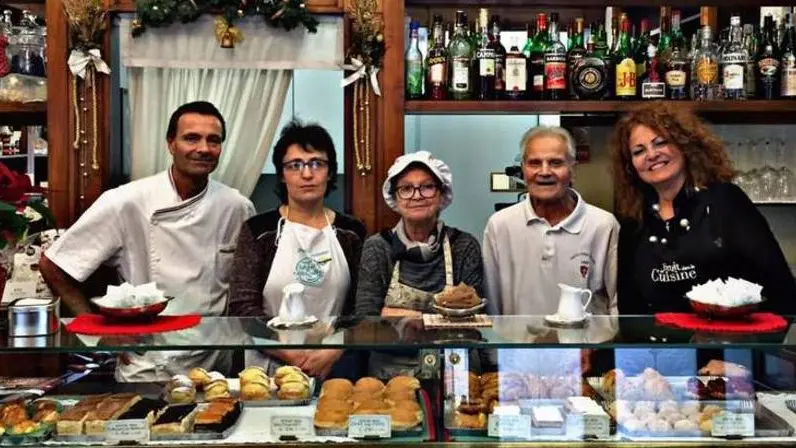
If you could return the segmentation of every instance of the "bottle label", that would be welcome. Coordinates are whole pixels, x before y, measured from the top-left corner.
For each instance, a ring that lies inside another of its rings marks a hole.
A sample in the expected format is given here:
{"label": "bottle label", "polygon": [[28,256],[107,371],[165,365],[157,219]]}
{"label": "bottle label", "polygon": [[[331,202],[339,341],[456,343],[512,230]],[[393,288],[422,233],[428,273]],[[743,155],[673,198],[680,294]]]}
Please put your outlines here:
{"label": "bottle label", "polygon": [[616,65],[616,73],[615,88],[617,96],[635,96],[636,92],[636,64],[632,58],[625,58]]}
{"label": "bottle label", "polygon": [[479,71],[479,75],[483,77],[495,76],[495,50],[486,48],[488,49],[481,48],[476,51],[476,57],[478,61]]}
{"label": "bottle label", "polygon": [[496,57],[495,62],[495,91],[501,91],[505,90],[506,77],[505,66],[505,59]]}
{"label": "bottle label", "polygon": [[782,96],[796,96],[796,55],[791,55],[785,57],[782,62],[781,93]]}
{"label": "bottle label", "polygon": [[522,92],[526,91],[527,87],[526,58],[507,58],[506,65],[506,90],[509,91]]}
{"label": "bottle label", "polygon": [[665,77],[666,84],[671,88],[683,88],[686,84],[686,73],[681,70],[670,70],[666,72]]}
{"label": "bottle label", "polygon": [[465,92],[469,91],[470,73],[469,59],[454,59],[452,66],[453,71],[452,78],[453,83],[452,88],[454,92]]}
{"label": "bottle label", "polygon": [[544,66],[545,72],[544,78],[545,82],[545,89],[550,90],[562,90],[566,89],[566,55],[553,55],[548,55],[544,57],[545,64]]}
{"label": "bottle label", "polygon": [[533,76],[533,87],[535,91],[543,91],[544,89],[544,75],[538,74]]}
{"label": "bottle label", "polygon": [[717,83],[718,77],[718,64],[713,60],[709,58],[702,58],[696,62],[696,72],[698,84],[713,84]]}
{"label": "bottle label", "polygon": [[408,60],[406,63],[406,69],[407,73],[406,80],[406,89],[409,94],[416,95],[422,95],[423,85],[423,75],[422,71],[423,69],[422,62],[418,60]]}
{"label": "bottle label", "polygon": [[429,79],[432,84],[437,86],[441,85],[445,83],[445,67],[446,62],[445,58],[438,57],[428,58]]}
{"label": "bottle label", "polygon": [[757,64],[760,75],[764,77],[771,77],[775,76],[779,67],[779,61],[773,58],[769,58],[760,59]]}
{"label": "bottle label", "polygon": [[744,82],[745,66],[738,64],[728,64],[723,67],[722,76],[723,74],[723,83],[725,90],[740,90],[744,88]]}
{"label": "bottle label", "polygon": [[647,71],[646,62],[647,61],[640,63],[636,63],[636,80],[641,79],[646,72]]}
{"label": "bottle label", "polygon": [[643,82],[641,88],[642,92],[641,93],[643,99],[661,99],[665,97],[665,90],[666,84],[662,82]]}

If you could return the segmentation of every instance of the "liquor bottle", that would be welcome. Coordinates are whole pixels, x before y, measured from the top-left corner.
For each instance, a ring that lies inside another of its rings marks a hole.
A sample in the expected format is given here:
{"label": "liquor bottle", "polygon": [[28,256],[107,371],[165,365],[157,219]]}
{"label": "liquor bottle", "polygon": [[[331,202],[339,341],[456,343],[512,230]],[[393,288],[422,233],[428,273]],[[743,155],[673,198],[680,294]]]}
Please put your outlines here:
{"label": "liquor bottle", "polygon": [[591,28],[596,31],[589,34],[586,56],[575,65],[571,77],[576,98],[596,100],[605,98],[609,95],[610,73],[610,65],[605,50],[606,45],[603,40],[598,48],[596,39],[600,39],[600,36],[605,37],[604,28],[601,36],[596,27]]}
{"label": "liquor bottle", "polygon": [[444,42],[442,19],[441,15],[435,15],[433,22],[433,43],[428,53],[426,65],[427,71],[427,97],[432,100],[446,100],[448,87],[447,64],[447,51]]}
{"label": "liquor bottle", "polygon": [[690,67],[687,57],[687,50],[685,47],[685,39],[680,30],[680,12],[676,10],[672,12],[672,26],[671,41],[668,58],[664,65],[665,72],[664,77],[666,84],[667,98],[673,100],[683,100],[688,98],[688,87],[689,83],[688,74]]}
{"label": "liquor bottle", "polygon": [[586,48],[584,45],[584,28],[583,30],[584,20],[581,16],[575,19],[575,25],[572,37],[570,40],[570,48],[567,54],[567,72],[569,77],[568,82],[570,96],[574,98],[576,97],[575,86],[575,80],[574,76],[575,72],[575,68],[580,61],[586,56],[587,52]]}
{"label": "liquor bottle", "polygon": [[477,78],[478,76],[476,85],[477,91],[476,97],[481,100],[495,100],[495,50],[490,45],[488,22],[489,17],[487,8],[481,8],[479,13],[480,39],[480,43],[476,50]]}
{"label": "liquor bottle", "polygon": [[657,47],[651,43],[647,48],[646,69],[643,75],[639,80],[640,88],[640,97],[644,100],[656,100],[666,98],[666,84],[662,76],[661,69],[657,55]]}
{"label": "liquor bottle", "polygon": [[423,58],[418,45],[418,33],[419,23],[413,20],[410,25],[410,43],[405,55],[406,98],[411,100],[422,98],[424,77],[423,72]]}
{"label": "liquor bottle", "polygon": [[755,62],[755,56],[758,52],[759,43],[755,31],[754,24],[745,24],[743,27],[743,35],[742,44],[746,50],[746,53],[748,58],[745,65],[745,73],[744,77],[745,89],[745,98],[752,98],[758,96],[756,91],[757,85],[756,80],[757,68]]}
{"label": "liquor bottle", "polygon": [[494,14],[491,19],[491,34],[489,35],[490,43],[490,47],[495,51],[495,80],[494,84],[495,96],[498,100],[505,96],[505,91],[506,75],[505,71],[506,63],[506,50],[500,40],[500,18]]}
{"label": "liquor bottle", "polygon": [[746,84],[744,81],[746,70],[746,65],[748,58],[747,52],[742,43],[742,32],[740,18],[739,16],[731,16],[730,41],[725,47],[721,55],[720,66],[725,99],[745,99],[745,88]]}
{"label": "liquor bottle", "polygon": [[629,21],[623,13],[620,20],[620,29],[616,48],[613,55],[613,59],[615,66],[615,94],[616,98],[621,100],[634,99],[636,95],[636,67],[629,39]]}
{"label": "liquor bottle", "polygon": [[709,25],[703,25],[700,31],[701,38],[699,48],[694,56],[692,85],[694,86],[693,91],[693,99],[698,100],[713,100],[718,99],[718,88],[719,78],[718,55],[716,54],[712,40],[712,32]]}
{"label": "liquor bottle", "polygon": [[473,55],[473,49],[465,33],[467,27],[466,14],[462,11],[457,11],[456,16],[456,23],[454,33],[448,51],[448,71],[450,78],[449,83],[450,95],[452,99],[459,100],[465,100],[472,98],[471,72]]}
{"label": "liquor bottle", "polygon": [[506,57],[506,83],[505,88],[506,94],[506,98],[510,100],[522,100],[526,98],[527,92],[527,59],[517,46],[512,46],[509,51]]}
{"label": "liquor bottle", "polygon": [[671,31],[671,8],[663,5],[660,9],[660,33],[657,44],[657,53],[659,61],[662,65],[666,64],[670,56],[671,48],[670,50],[672,36]]}
{"label": "liquor bottle", "polygon": [[759,97],[765,99],[776,99],[779,95],[780,88],[779,84],[780,80],[780,74],[779,49],[776,40],[776,27],[772,15],[767,15],[764,19],[764,25],[762,38],[756,59],[757,71],[757,92]]}
{"label": "liquor bottle", "polygon": [[566,98],[567,86],[566,70],[567,58],[566,49],[559,39],[558,28],[558,13],[551,13],[550,34],[550,39],[544,54],[544,78],[545,82],[544,91],[544,98],[548,100],[561,100]]}
{"label": "liquor bottle", "polygon": [[796,98],[796,32],[794,32],[793,15],[789,15],[787,21],[782,44],[782,51],[780,59],[781,81],[780,94],[782,98]]}
{"label": "liquor bottle", "polygon": [[[636,77],[638,81],[643,78],[646,71],[646,64],[648,57],[648,48],[650,45],[649,20],[645,18],[641,20],[640,27],[641,33],[636,42],[634,49],[634,60],[636,64]],[[640,97],[641,82],[637,82],[637,90],[639,90],[638,96]]]}
{"label": "liquor bottle", "polygon": [[547,26],[547,16],[543,13],[538,13],[537,16],[536,34],[531,45],[528,58],[529,64],[529,71],[528,80],[530,85],[528,89],[531,99],[543,99],[545,82],[544,77],[544,56],[549,40]]}

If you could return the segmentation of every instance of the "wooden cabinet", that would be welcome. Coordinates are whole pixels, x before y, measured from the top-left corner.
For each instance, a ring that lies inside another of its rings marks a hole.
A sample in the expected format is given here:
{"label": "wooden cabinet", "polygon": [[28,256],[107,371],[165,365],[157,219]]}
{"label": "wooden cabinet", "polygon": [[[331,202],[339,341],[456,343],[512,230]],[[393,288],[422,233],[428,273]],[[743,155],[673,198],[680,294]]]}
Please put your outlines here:
{"label": "wooden cabinet", "polygon": [[[344,6],[345,0],[307,0],[306,3],[307,8],[313,13],[318,14],[342,14],[344,11]],[[135,11],[135,0],[105,0],[108,9],[117,12],[131,12]]]}

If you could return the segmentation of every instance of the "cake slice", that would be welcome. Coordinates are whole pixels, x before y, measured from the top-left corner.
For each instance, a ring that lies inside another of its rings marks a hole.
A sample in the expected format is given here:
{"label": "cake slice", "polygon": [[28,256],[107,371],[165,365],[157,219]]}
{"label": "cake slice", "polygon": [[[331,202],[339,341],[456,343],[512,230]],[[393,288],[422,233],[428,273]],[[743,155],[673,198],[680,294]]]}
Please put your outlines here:
{"label": "cake slice", "polygon": [[118,420],[128,420],[145,419],[150,426],[160,415],[168,403],[160,399],[144,398],[137,402],[128,410],[118,417]]}
{"label": "cake slice", "polygon": [[197,404],[170,405],[155,421],[152,427],[152,434],[166,434],[185,433],[190,432],[193,422],[193,418],[197,408]]}
{"label": "cake slice", "polygon": [[103,435],[108,421],[114,420],[127,411],[133,405],[142,399],[138,394],[117,394],[109,397],[98,404],[88,415],[85,422],[85,433],[88,435]]}

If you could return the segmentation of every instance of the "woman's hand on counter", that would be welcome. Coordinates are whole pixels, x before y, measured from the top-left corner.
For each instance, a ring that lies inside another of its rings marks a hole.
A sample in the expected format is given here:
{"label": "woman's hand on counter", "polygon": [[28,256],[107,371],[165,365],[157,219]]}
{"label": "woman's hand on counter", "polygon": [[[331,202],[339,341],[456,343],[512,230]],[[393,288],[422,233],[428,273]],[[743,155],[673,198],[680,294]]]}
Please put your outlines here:
{"label": "woman's hand on counter", "polygon": [[414,310],[400,308],[382,307],[381,317],[422,317],[422,312]]}
{"label": "woman's hand on counter", "polygon": [[317,350],[309,351],[306,357],[300,367],[304,372],[311,376],[322,379],[327,377],[336,361],[342,356],[343,352],[342,350],[327,349],[329,350]]}
{"label": "woman's hand on counter", "polygon": [[300,367],[303,365],[308,356],[309,351],[305,350],[296,350],[292,349],[290,350],[265,350],[264,352],[266,355],[274,357],[280,360],[285,364]]}

